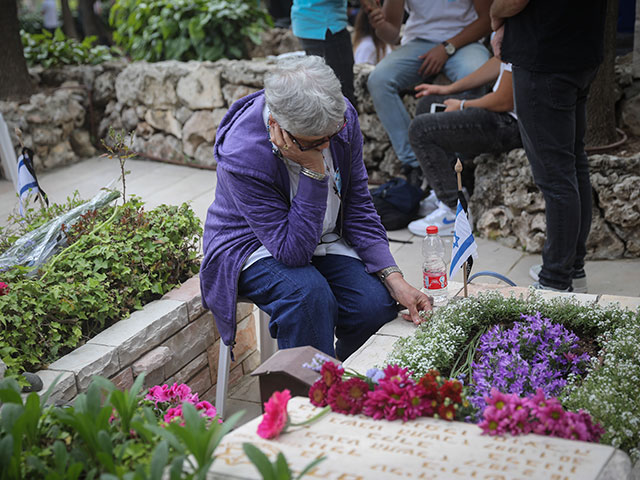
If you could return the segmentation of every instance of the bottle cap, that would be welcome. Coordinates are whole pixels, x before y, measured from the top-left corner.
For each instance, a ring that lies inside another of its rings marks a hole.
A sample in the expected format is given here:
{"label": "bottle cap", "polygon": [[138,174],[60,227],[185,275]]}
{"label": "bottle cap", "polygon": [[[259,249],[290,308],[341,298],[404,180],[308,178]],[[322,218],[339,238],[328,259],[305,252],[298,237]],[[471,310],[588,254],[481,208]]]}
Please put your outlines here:
{"label": "bottle cap", "polygon": [[438,227],[434,225],[433,225],[426,227],[426,233],[429,234],[437,234],[438,232]]}

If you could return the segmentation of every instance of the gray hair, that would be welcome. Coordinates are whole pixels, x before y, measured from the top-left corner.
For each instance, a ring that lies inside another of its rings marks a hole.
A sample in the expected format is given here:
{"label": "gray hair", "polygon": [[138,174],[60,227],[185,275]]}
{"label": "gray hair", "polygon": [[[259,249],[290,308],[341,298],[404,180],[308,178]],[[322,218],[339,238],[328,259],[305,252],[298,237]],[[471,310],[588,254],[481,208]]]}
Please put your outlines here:
{"label": "gray hair", "polygon": [[331,135],[343,124],[346,107],[345,101],[341,91],[341,84],[331,68],[327,65],[322,57],[313,56],[291,57],[280,60],[274,70],[266,74],[264,81],[266,103],[272,116],[282,128],[294,134],[313,136]]}

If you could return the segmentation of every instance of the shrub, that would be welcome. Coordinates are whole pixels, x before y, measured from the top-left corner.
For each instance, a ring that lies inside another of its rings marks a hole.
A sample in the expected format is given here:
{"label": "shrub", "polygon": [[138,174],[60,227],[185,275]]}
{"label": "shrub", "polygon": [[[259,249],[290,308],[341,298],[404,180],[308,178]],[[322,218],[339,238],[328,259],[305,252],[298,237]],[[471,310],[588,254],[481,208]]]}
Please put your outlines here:
{"label": "shrub", "polygon": [[201,415],[193,404],[185,401],[183,422],[176,421],[166,424],[143,399],[141,389],[144,377],[140,375],[129,392],[117,390],[107,379],[95,377],[87,392],[79,395],[70,407],[44,407],[49,391],[41,398],[35,393],[31,393],[24,402],[15,381],[6,379],[0,382],[0,403],[4,404],[0,412],[0,469],[2,479],[42,478],[55,479],[100,478],[118,478],[160,480],[165,472],[172,471],[171,478],[184,478],[181,473],[193,472],[193,478],[204,478],[215,458],[212,454],[222,438],[234,425],[242,414],[240,411],[222,423]]}
{"label": "shrub", "polygon": [[270,17],[254,0],[151,0],[141,3],[136,0],[116,0],[110,12],[110,23],[115,29],[113,36],[115,41],[127,51],[134,60],[158,61],[172,59],[185,61],[192,60],[206,60],[213,61],[223,58],[246,58],[245,40],[247,39],[256,44],[260,43],[260,33],[272,24]]}
{"label": "shrub", "polygon": [[179,207],[163,205],[148,212],[144,210],[141,202],[135,197],[123,205],[89,212],[65,232],[70,247],[43,265],[40,276],[29,276],[23,267],[13,268],[1,273],[1,279],[9,285],[9,293],[0,297],[0,357],[8,366],[11,374],[40,368],[77,347],[80,343],[166,292],[198,271],[197,256],[201,229],[199,220],[186,203]]}
{"label": "shrub", "polygon": [[45,68],[63,65],[98,64],[112,59],[118,54],[116,49],[100,45],[93,46],[96,36],[87,37],[81,42],[65,36],[62,30],[58,28],[53,35],[44,29],[41,33],[31,34],[21,30],[24,55],[29,66],[41,65]]}

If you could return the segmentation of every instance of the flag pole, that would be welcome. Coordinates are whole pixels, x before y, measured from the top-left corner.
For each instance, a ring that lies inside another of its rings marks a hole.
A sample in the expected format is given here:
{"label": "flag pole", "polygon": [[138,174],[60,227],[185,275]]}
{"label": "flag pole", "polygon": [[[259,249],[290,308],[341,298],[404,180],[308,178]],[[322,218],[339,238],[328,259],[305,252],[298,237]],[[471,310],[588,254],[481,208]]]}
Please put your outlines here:
{"label": "flag pole", "polygon": [[[458,157],[455,165],[455,169],[457,177],[457,183],[458,191],[462,193],[462,186],[461,173],[463,169],[462,163]],[[466,260],[463,265],[463,284],[464,298],[468,298],[468,281],[467,264]]]}
{"label": "flag pole", "polygon": [[[15,133],[17,137],[21,147],[21,149],[24,153],[24,151],[25,146],[22,138],[22,131],[17,127],[15,127]],[[42,194],[38,188],[37,197],[41,207],[41,209],[45,209],[45,205]],[[35,168],[35,166],[32,167]]]}

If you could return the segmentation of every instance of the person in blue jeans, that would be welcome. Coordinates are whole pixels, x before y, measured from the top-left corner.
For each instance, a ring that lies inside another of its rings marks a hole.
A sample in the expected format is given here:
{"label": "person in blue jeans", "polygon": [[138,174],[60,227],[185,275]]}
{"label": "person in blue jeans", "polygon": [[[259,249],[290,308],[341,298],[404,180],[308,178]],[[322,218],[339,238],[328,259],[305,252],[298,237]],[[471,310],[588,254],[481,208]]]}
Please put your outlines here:
{"label": "person in blue jeans", "polygon": [[587,156],[584,149],[584,138],[586,130],[586,102],[590,85],[603,58],[603,41],[606,0],[533,0],[495,0],[491,8],[492,27],[496,32],[503,60],[512,63],[515,100],[522,140],[532,171],[533,177],[545,200],[546,236],[542,254],[543,265],[532,268],[530,274],[537,279],[534,287],[562,291],[587,291],[586,273],[584,269],[587,239],[591,226],[592,204],[592,188],[590,182]]}
{"label": "person in blue jeans", "polygon": [[203,243],[204,256],[200,276],[203,303],[212,311],[223,342],[233,346],[236,330],[236,303],[238,295],[248,298],[271,317],[269,329],[281,349],[309,345],[344,361],[384,324],[396,318],[399,304],[409,309],[408,319],[420,324],[419,312],[432,309],[429,297],[407,283],[391,254],[385,231],[373,205],[362,155],[362,138],[356,110],[341,94],[339,79],[319,56],[287,58],[265,77],[265,90],[242,98],[233,104],[223,119],[217,132],[214,153],[217,163],[217,181],[215,199],[207,213]]}
{"label": "person in blue jeans", "polygon": [[[483,153],[499,153],[522,147],[518,126],[517,116],[514,110],[511,65],[501,62],[498,57],[492,57],[481,67],[471,74],[449,85],[422,84],[417,86],[417,97],[421,97],[416,109],[416,116],[411,123],[409,131],[409,140],[432,191],[426,202],[433,205],[425,217],[411,222],[407,228],[416,235],[426,236],[426,226],[435,225],[441,235],[452,235],[454,229],[457,200],[457,180],[454,166],[458,155],[468,159]],[[491,82],[495,81],[492,92],[480,97],[464,93]],[[432,104],[445,104],[445,112],[430,113]]]}
{"label": "person in blue jeans", "polygon": [[321,56],[332,69],[340,81],[343,95],[347,97],[352,105],[356,105],[353,81],[354,77],[353,69],[354,61],[351,36],[347,29],[348,20],[347,11],[347,0],[294,0],[291,10],[291,23],[293,32],[300,42],[307,55],[314,55]]}
{"label": "person in blue jeans", "polygon": [[402,162],[404,172],[412,183],[421,183],[419,166],[408,139],[408,131],[411,118],[400,97],[400,92],[442,72],[453,82],[465,77],[483,65],[490,57],[489,52],[479,41],[490,33],[489,8],[492,0],[386,0],[382,7],[369,9],[370,22],[381,39],[392,45],[398,42],[405,10],[409,13],[404,29],[400,46],[384,58],[370,74],[367,84],[378,116],[389,137],[398,159]]}

